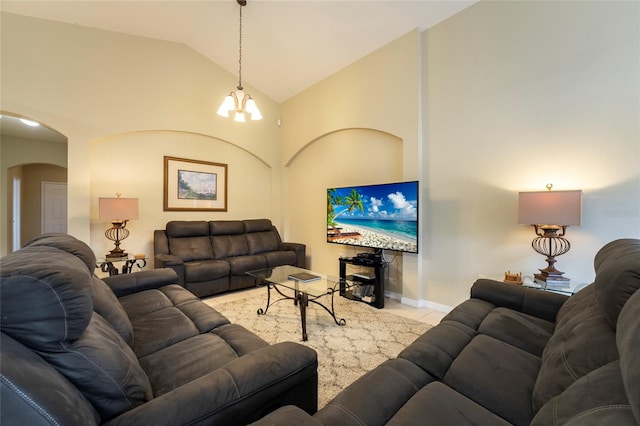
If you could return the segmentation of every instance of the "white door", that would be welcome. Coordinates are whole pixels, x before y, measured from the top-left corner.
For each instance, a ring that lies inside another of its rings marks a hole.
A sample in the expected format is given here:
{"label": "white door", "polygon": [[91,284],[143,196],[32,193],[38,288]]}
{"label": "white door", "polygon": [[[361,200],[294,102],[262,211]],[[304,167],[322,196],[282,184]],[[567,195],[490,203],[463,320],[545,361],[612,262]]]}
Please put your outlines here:
{"label": "white door", "polygon": [[12,251],[18,251],[21,247],[21,183],[21,179],[13,177],[13,202],[12,225],[13,240],[12,247]]}
{"label": "white door", "polygon": [[67,233],[67,184],[56,182],[42,182],[42,233],[53,232]]}

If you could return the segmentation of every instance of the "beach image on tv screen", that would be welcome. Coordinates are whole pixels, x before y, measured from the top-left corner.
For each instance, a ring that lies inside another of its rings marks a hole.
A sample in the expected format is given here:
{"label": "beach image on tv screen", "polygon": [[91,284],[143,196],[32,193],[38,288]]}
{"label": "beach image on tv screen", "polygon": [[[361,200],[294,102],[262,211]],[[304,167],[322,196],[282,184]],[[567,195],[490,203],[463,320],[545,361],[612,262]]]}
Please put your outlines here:
{"label": "beach image on tv screen", "polygon": [[418,181],[387,184],[345,187],[341,188],[331,188],[327,190],[327,242],[373,248],[418,253],[417,239],[418,235]]}

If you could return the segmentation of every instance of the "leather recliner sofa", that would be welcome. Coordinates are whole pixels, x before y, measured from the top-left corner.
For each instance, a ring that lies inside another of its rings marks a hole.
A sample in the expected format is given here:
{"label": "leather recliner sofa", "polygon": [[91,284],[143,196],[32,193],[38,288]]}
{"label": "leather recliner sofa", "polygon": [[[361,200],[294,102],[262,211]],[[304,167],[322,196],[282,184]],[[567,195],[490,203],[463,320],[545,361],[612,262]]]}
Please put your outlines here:
{"label": "leather recliner sofa", "polygon": [[251,287],[257,285],[257,279],[245,274],[249,271],[285,265],[305,267],[306,245],[299,243],[283,242],[276,228],[269,219],[252,219],[250,220],[222,221],[171,221],[166,224],[166,230],[154,230],[154,268],[170,268],[176,271],[179,278],[179,283],[199,297],[204,297],[228,291]]}
{"label": "leather recliner sofa", "polygon": [[317,355],[312,349],[293,342],[284,342],[272,345],[239,325],[231,324],[225,317],[178,284],[175,272],[170,269],[156,269],[98,279],[94,274],[97,259],[86,244],[66,234],[46,234],[31,241],[22,249],[0,259],[0,424],[5,425],[187,425],[237,425],[251,422],[280,406],[292,403],[311,413],[317,410]]}
{"label": "leather recliner sofa", "polygon": [[436,326],[425,333],[393,359],[386,361],[353,383],[312,416],[294,407],[283,407],[260,420],[256,425],[425,425],[525,425],[540,426],[573,425],[588,426],[617,425],[640,425],[640,281],[640,239],[621,239],[605,245],[595,257],[595,282],[569,297],[540,290],[488,280],[478,280],[471,289],[471,298],[456,307]]}

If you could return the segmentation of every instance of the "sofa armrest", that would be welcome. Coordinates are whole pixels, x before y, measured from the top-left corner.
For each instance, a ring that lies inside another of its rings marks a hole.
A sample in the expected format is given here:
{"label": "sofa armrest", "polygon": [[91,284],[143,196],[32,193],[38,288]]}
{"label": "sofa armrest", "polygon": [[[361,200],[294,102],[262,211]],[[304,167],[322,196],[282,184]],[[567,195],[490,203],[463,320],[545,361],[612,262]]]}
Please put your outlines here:
{"label": "sofa armrest", "polygon": [[155,269],[127,274],[121,274],[103,278],[103,281],[110,287],[117,297],[121,297],[126,295],[151,289],[159,288],[166,285],[178,283],[178,278],[176,274],[172,269],[166,268]]}
{"label": "sofa armrest", "polygon": [[481,299],[500,307],[505,307],[549,321],[554,322],[558,311],[568,298],[568,296],[512,284],[509,284],[487,279],[479,279],[473,285],[471,289],[471,298]]}
{"label": "sofa armrest", "polygon": [[[312,398],[315,402],[301,408],[312,413],[317,409],[317,353],[312,349],[294,342],[283,342],[256,350],[231,362],[225,366],[200,378],[179,387],[125,413],[105,424],[110,426],[138,424],[143,425],[170,424],[178,425],[221,424],[245,424],[259,419],[277,407],[297,403],[291,398],[309,398],[305,393],[310,392]],[[299,385],[307,386],[300,390]]]}
{"label": "sofa armrest", "polygon": [[282,242],[280,245],[280,250],[294,251],[297,256],[297,261],[295,266],[302,268],[306,268],[306,245],[301,243],[286,242]]}
{"label": "sofa armrest", "polygon": [[322,426],[323,424],[314,418],[308,413],[296,406],[289,405],[280,408],[272,412],[258,421],[250,424],[253,426],[276,426],[280,425],[293,426],[301,426],[305,425],[316,426]]}
{"label": "sofa armrest", "polygon": [[178,283],[184,286],[184,263],[183,259],[177,256],[169,254],[156,254],[154,257],[154,268],[169,268],[175,271],[178,277]]}

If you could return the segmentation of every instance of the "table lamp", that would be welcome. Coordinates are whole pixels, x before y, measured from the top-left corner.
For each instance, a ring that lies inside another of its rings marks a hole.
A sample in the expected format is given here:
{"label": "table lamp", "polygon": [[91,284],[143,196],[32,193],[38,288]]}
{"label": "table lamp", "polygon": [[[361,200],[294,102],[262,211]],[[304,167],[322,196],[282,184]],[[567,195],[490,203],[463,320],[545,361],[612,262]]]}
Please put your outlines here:
{"label": "table lamp", "polygon": [[547,184],[547,191],[533,192],[519,192],[518,224],[532,225],[537,236],[532,242],[533,249],[538,253],[546,256],[547,267],[539,270],[539,274],[534,274],[536,280],[545,287],[547,284],[569,286],[570,279],[562,275],[565,274],[554,267],[556,257],[568,252],[571,246],[569,241],[564,236],[569,225],[581,225],[581,206],[582,190],[558,191],[551,191],[553,184]]}
{"label": "table lamp", "polygon": [[128,220],[138,219],[138,198],[120,198],[121,193],[117,193],[117,198],[99,198],[99,217],[100,221],[110,221],[113,226],[105,231],[106,238],[114,242],[115,248],[106,254],[106,258],[119,258],[126,257],[129,255],[124,250],[120,248],[120,242],[129,236],[129,230],[125,228]]}

